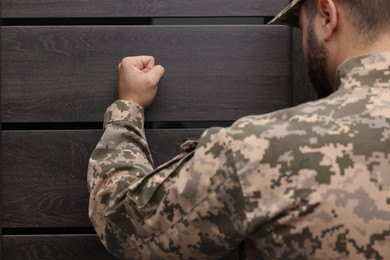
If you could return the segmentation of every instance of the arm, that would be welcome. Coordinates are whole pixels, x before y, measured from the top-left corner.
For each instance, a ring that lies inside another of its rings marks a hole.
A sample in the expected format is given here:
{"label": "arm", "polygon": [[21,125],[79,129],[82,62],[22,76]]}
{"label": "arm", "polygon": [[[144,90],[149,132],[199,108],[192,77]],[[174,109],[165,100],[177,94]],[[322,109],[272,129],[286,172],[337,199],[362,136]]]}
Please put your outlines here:
{"label": "arm", "polygon": [[[149,90],[155,93],[157,82],[149,79],[142,84],[153,82],[152,87],[140,88],[140,93],[130,87],[133,83],[119,86],[120,98],[129,100],[116,101],[106,112],[104,134],[92,155],[89,163],[88,180],[90,192],[90,200],[89,215],[99,237],[107,248],[116,256],[127,259],[132,258],[150,259],[158,256],[166,258],[213,257],[221,257],[239,244],[245,235],[246,218],[244,213],[241,188],[233,165],[229,163],[231,154],[226,147],[227,139],[226,130],[217,128],[208,130],[202,137],[195,151],[188,149],[168,163],[156,169],[152,168],[152,161],[145,137],[143,126],[143,107],[138,104],[148,105],[152,102],[142,94]],[[133,80],[157,70],[152,66],[144,70],[143,65],[127,67],[123,62],[119,67],[119,84],[130,81],[122,75],[132,75]],[[145,95],[154,98],[153,93]],[[137,71],[128,72],[131,68]],[[154,74],[155,80],[160,78]]]}

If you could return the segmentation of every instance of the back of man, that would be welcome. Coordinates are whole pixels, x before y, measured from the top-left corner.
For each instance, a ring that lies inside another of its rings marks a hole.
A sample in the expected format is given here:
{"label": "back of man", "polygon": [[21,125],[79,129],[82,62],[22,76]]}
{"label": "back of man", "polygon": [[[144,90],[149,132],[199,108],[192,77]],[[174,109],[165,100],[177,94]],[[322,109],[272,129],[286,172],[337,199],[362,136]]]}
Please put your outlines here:
{"label": "back of man", "polygon": [[257,251],[268,257],[293,259],[308,258],[338,259],[343,258],[355,259],[390,258],[390,61],[390,6],[383,1],[329,1],[295,0],[287,11],[292,14],[276,17],[273,22],[300,25],[303,32],[303,45],[311,77],[320,94],[332,94],[326,98],[291,109],[271,114],[266,124],[260,123],[259,129],[266,128],[259,136],[270,136],[268,148],[264,150],[260,166],[241,183],[262,183],[260,188],[252,184],[242,185],[245,194],[246,185],[254,193],[257,188],[261,193],[253,208],[253,217],[263,219],[264,223],[253,237]]}
{"label": "back of man", "polygon": [[349,60],[341,66],[340,71],[342,82],[336,92],[324,99],[267,115],[243,118],[227,130],[226,138],[231,144],[231,150],[246,203],[249,238],[253,242],[257,252],[266,259],[302,259],[306,258],[337,259],[390,259],[390,105],[390,52],[386,54],[375,54]]}

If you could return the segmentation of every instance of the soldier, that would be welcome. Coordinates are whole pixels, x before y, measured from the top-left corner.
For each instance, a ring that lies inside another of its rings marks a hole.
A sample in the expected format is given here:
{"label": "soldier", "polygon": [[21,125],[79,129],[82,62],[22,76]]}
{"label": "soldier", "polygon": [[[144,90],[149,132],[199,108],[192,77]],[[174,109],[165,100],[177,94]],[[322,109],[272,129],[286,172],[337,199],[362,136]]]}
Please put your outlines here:
{"label": "soldier", "polygon": [[154,100],[159,80],[164,72],[163,67],[156,65],[152,56],[126,57],[119,65],[119,99],[108,108],[105,117],[105,131],[89,161],[88,180],[90,192],[89,215],[98,235],[108,250],[118,257],[125,259],[188,259],[221,258],[244,242],[247,258],[254,252],[258,258],[293,259],[390,259],[390,6],[387,0],[294,0],[271,23],[298,26],[302,29],[303,47],[313,82],[324,98],[295,107],[263,115],[243,117],[227,128],[212,128],[205,131],[197,143],[190,142],[183,145],[183,152],[167,164],[154,169],[143,128],[144,119],[143,110]]}

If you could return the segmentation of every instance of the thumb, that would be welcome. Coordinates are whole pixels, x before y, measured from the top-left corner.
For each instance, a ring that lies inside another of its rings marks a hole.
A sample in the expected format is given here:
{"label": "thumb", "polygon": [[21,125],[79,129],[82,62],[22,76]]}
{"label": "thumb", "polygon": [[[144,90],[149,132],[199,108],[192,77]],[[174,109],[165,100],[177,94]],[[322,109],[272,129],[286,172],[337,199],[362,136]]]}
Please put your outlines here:
{"label": "thumb", "polygon": [[155,65],[148,73],[148,75],[152,81],[153,81],[157,84],[160,80],[163,75],[164,75],[165,71],[164,67],[163,67],[160,65]]}

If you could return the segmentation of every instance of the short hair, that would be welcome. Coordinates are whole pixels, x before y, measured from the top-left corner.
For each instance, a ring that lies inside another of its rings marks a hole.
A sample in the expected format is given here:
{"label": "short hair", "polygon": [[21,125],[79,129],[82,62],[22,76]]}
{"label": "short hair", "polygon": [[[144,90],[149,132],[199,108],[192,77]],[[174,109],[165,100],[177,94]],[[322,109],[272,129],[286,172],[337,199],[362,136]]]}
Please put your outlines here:
{"label": "short hair", "polygon": [[[390,7],[389,0],[339,0],[338,3],[343,6],[346,13],[347,18],[352,26],[354,27],[361,37],[369,42],[376,40],[379,35],[387,30],[390,30]],[[318,0],[305,0],[304,3],[305,9],[307,13],[311,22],[318,10]]]}

